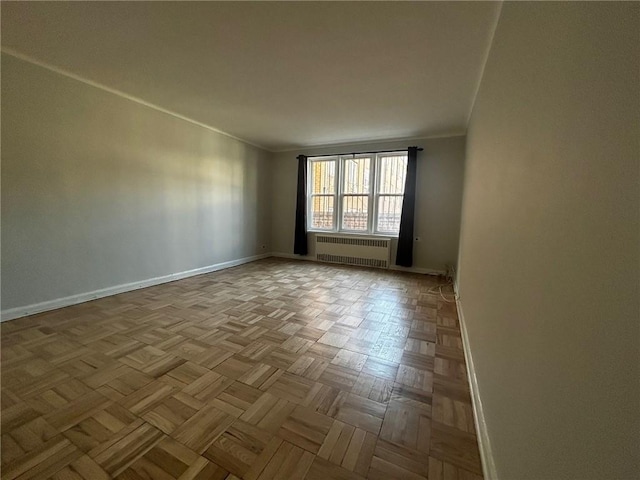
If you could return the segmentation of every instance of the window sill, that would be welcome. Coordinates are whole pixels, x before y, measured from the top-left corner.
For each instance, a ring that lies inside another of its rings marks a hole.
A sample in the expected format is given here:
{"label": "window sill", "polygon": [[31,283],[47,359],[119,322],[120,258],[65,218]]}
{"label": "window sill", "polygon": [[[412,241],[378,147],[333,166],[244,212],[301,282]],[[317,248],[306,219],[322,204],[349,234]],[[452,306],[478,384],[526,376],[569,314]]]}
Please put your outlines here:
{"label": "window sill", "polygon": [[355,232],[348,232],[332,230],[313,230],[309,229],[311,230],[307,230],[307,233],[320,234],[336,235],[343,236],[366,237],[377,237],[391,239],[397,239],[398,235],[391,234],[375,233],[369,233],[365,232],[361,233]]}

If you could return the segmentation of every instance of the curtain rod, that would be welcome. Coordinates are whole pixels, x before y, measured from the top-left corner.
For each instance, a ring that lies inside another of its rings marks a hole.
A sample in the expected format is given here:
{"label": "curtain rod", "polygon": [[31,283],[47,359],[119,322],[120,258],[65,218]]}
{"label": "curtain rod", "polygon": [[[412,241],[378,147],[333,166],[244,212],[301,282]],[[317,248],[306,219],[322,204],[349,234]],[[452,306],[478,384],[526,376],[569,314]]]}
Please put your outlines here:
{"label": "curtain rod", "polygon": [[[320,155],[311,155],[311,157],[334,156],[360,155],[370,154],[385,153],[391,153],[401,151],[404,149],[394,149],[392,150],[371,151],[365,152],[354,152],[340,153]],[[417,147],[417,151],[421,151],[425,150],[421,147]],[[309,156],[304,155],[308,158]],[[412,147],[409,147],[406,149],[410,148]]]}

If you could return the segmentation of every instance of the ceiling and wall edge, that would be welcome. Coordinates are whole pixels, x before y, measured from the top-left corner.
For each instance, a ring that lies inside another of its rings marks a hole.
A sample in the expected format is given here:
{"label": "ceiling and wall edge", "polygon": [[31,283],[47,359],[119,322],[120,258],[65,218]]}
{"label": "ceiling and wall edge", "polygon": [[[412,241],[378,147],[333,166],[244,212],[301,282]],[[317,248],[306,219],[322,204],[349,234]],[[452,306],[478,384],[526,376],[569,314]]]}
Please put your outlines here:
{"label": "ceiling and wall edge", "polygon": [[[297,152],[306,149],[331,148],[335,147],[365,145],[389,142],[457,137],[466,135],[466,130],[454,131],[442,134],[419,136],[363,139],[358,141],[323,144],[305,144],[294,148],[278,149],[271,149],[264,146],[236,136],[215,127],[193,119],[178,113],[106,85],[86,78],[64,69],[39,60],[9,47],[0,47],[0,51],[4,54],[47,70],[112,94],[200,127],[271,153]],[[468,118],[470,119],[471,115],[486,63],[493,40],[493,33],[486,55],[474,98]]]}
{"label": "ceiling and wall edge", "polygon": [[454,132],[434,135],[387,138],[382,138],[349,142],[345,142],[333,144],[318,144],[302,145],[298,147],[275,150],[271,152],[276,153],[299,152],[303,150],[310,150],[325,149],[345,147],[352,147],[360,145],[364,145],[368,146],[376,144],[381,144],[395,142],[413,142],[421,140],[429,140],[443,138],[448,138],[466,136],[466,131],[452,131]]}
{"label": "ceiling and wall edge", "polygon": [[484,75],[487,63],[493,46],[495,35],[501,16],[504,0],[501,0],[498,6],[498,9],[494,24],[493,24],[487,48],[485,52],[479,77],[477,81],[473,98],[467,119],[466,125],[467,129],[471,120],[476,101]]}
{"label": "ceiling and wall edge", "polygon": [[2,53],[61,75],[121,97],[160,112],[220,134],[265,151],[273,153],[273,151],[263,146],[231,134],[207,124],[203,123],[139,98],[97,82],[90,80],[66,70],[41,61],[8,47],[0,47]]}

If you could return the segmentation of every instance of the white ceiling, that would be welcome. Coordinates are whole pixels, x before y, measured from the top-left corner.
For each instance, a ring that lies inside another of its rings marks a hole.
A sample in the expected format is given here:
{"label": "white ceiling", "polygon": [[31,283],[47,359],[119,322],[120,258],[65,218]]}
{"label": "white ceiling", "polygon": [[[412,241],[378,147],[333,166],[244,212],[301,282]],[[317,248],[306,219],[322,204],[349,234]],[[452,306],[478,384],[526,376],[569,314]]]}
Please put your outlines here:
{"label": "white ceiling", "polygon": [[2,48],[127,94],[271,150],[280,150],[304,146],[464,133],[499,10],[499,2],[124,2],[2,2]]}

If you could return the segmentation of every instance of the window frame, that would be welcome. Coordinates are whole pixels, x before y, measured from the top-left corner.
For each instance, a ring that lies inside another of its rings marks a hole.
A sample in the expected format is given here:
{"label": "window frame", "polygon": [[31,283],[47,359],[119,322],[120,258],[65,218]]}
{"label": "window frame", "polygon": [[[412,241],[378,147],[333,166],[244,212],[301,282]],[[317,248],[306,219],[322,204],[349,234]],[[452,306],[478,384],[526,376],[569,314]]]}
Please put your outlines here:
{"label": "window frame", "polygon": [[[375,178],[374,172],[375,168],[375,155],[369,154],[354,154],[356,155],[339,156],[340,167],[338,179],[339,180],[338,193],[339,201],[337,215],[338,213],[337,225],[338,227],[337,232],[351,234],[369,234],[370,232],[373,219],[372,214],[372,196],[375,188],[374,184]],[[348,160],[352,160],[357,158],[367,158],[370,160],[369,171],[369,192],[365,194],[361,193],[345,193],[344,183],[346,178],[345,171],[345,165]],[[351,230],[347,228],[343,228],[344,214],[344,201],[345,197],[366,197],[367,211],[367,226],[366,230]]]}
{"label": "window frame", "polygon": [[[381,181],[382,159],[386,157],[396,157],[403,153],[408,162],[408,151],[398,151],[396,152],[385,152],[376,154],[376,183],[374,191],[374,196],[375,214],[373,228],[375,229],[373,234],[378,235],[382,235],[398,237],[399,233],[393,232],[383,231],[379,229],[379,220],[378,215],[379,201],[380,197],[401,197],[404,201],[404,183],[402,186],[403,190],[403,194],[389,193],[381,193],[380,183]],[[406,169],[405,171],[405,185],[406,183]]]}
{"label": "window frame", "polygon": [[[329,155],[309,156],[306,161],[309,174],[307,180],[307,232],[334,233],[353,235],[384,236],[397,239],[399,232],[380,231],[378,223],[378,210],[380,197],[404,197],[404,192],[400,194],[380,192],[381,171],[382,157],[408,156],[408,150],[400,150],[396,151],[372,153],[358,153],[346,155]],[[345,193],[344,183],[345,179],[346,161],[356,158],[370,158],[369,177],[369,192],[365,194],[355,194]],[[343,205],[345,197],[367,197],[367,230],[354,230],[342,228],[344,217]],[[334,184],[335,189],[333,193],[325,194],[312,193],[313,171],[313,163],[322,161],[334,161],[336,174]],[[331,229],[312,227],[312,206],[314,197],[333,197],[333,216]]]}
{"label": "window frame", "polygon": [[[335,232],[337,226],[336,222],[337,196],[337,189],[339,161],[339,157],[334,155],[327,155],[329,156],[315,157],[311,157],[307,158],[307,171],[311,173],[307,177],[307,184],[306,188],[307,196],[307,231],[324,232]],[[333,160],[335,163],[334,193],[313,193],[312,183],[313,181],[313,162],[327,162]],[[333,197],[333,212],[332,225],[331,229],[312,227],[312,206],[314,197]]]}

